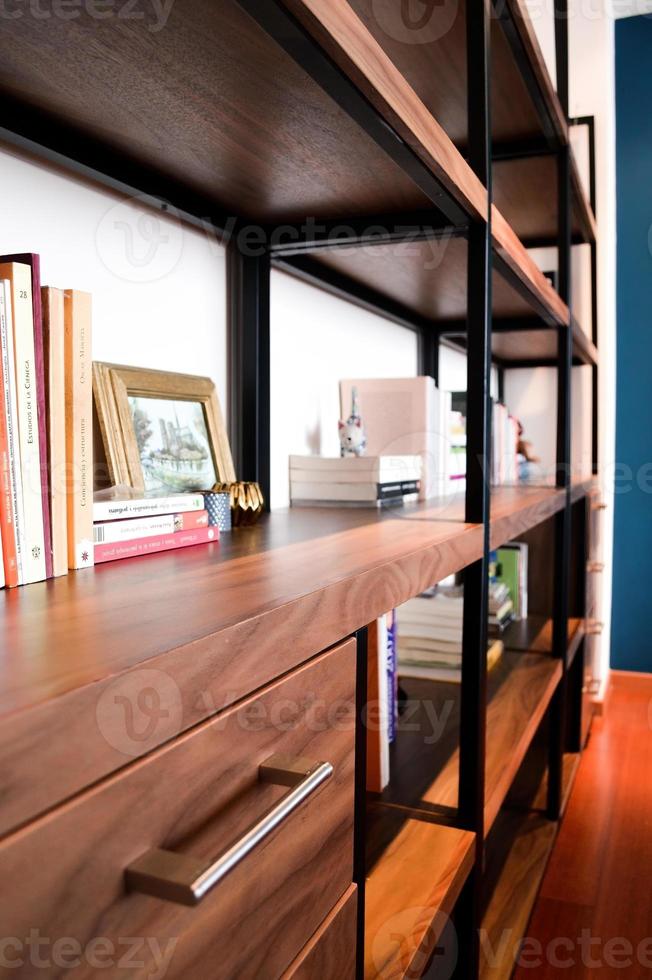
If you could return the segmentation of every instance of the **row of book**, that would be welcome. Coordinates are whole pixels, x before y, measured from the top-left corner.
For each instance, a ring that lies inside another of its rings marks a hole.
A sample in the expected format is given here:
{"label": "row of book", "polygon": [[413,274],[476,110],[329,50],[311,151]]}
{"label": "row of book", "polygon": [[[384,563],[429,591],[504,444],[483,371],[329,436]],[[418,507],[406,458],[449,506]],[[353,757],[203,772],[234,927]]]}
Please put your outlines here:
{"label": "row of book", "polygon": [[[342,417],[347,415],[355,388],[367,441],[367,451],[370,457],[397,456],[419,456],[422,461],[419,497],[423,500],[446,496],[463,491],[465,487],[467,442],[466,428],[467,392],[447,391],[438,388],[432,378],[423,376],[414,378],[390,379],[353,379],[340,381],[340,400]],[[506,406],[495,400],[492,411],[492,461],[491,482],[495,485],[517,483],[519,478],[518,455],[519,429],[517,420],[511,416]]]}
{"label": "row of book", "polygon": [[107,500],[97,499],[93,505],[93,552],[95,565],[118,560],[179,549],[219,540],[220,533],[219,528],[209,514],[205,496],[200,493],[186,493],[171,496],[127,497],[115,496]]}
{"label": "row of book", "polygon": [[39,255],[26,253],[0,257],[0,378],[4,395],[0,400],[0,527],[2,584],[11,587],[65,574],[70,569],[92,564],[93,429],[92,418],[91,296],[85,292],[41,286]]}
{"label": "row of book", "polygon": [[[436,586],[404,604],[397,610],[398,626],[398,672],[400,676],[461,683],[463,632],[464,592],[462,585],[451,583]],[[528,545],[520,541],[507,544],[491,555],[489,571],[488,652],[488,669],[492,668],[499,660],[504,648],[502,636],[511,622],[526,618],[528,613],[527,581],[528,571]]]}
{"label": "row of book", "polygon": [[418,499],[421,483],[422,460],[419,456],[340,457],[290,456],[290,495],[292,506],[340,506],[383,507],[400,505]]}

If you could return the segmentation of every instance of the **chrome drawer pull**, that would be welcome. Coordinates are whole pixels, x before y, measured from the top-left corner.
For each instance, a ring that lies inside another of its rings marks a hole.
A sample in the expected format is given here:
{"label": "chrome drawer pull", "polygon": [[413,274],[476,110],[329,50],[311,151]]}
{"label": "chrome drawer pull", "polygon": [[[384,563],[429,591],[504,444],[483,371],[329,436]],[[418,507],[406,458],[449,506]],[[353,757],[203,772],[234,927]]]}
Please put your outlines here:
{"label": "chrome drawer pull", "polygon": [[291,789],[214,861],[208,864],[192,856],[155,848],[145,853],[125,870],[126,889],[189,906],[195,906],[251,852],[260,844],[334,773],[333,766],[327,762],[312,763],[303,759],[294,760],[280,756],[272,756],[259,767],[259,779],[263,782],[287,786]]}
{"label": "chrome drawer pull", "polygon": [[597,561],[589,561],[587,564],[587,573],[600,573],[604,572],[605,567],[604,563]]}

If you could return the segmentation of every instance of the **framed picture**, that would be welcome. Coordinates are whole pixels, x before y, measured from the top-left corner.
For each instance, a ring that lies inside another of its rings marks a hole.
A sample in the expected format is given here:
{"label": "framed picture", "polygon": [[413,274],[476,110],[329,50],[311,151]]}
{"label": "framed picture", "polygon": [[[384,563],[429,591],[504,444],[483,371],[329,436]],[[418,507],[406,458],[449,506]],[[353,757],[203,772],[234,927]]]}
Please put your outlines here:
{"label": "framed picture", "polygon": [[210,489],[217,483],[233,483],[236,479],[230,447],[215,387],[211,379],[167,372],[93,362],[93,386],[98,419],[110,478],[114,485],[127,485],[148,493],[172,493]]}

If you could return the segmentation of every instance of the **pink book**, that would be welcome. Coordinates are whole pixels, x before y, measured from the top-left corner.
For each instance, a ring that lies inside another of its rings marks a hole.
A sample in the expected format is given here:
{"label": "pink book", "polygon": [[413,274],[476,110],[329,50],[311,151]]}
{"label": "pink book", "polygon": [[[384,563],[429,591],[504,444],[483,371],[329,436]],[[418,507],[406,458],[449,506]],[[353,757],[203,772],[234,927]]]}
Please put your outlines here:
{"label": "pink book", "polygon": [[41,495],[42,499],[46,578],[53,577],[52,543],[50,513],[46,412],[46,376],[44,362],[44,347],[42,313],[40,271],[40,256],[34,253],[23,253],[3,256],[1,261],[22,263],[30,266],[31,272],[34,333],[34,358],[36,377],[38,434],[41,464]]}
{"label": "pink book", "polygon": [[183,548],[217,541],[219,537],[219,529],[215,527],[205,527],[187,531],[181,531],[152,538],[141,538],[126,542],[95,545],[94,550],[94,559],[97,564],[155,553]]}

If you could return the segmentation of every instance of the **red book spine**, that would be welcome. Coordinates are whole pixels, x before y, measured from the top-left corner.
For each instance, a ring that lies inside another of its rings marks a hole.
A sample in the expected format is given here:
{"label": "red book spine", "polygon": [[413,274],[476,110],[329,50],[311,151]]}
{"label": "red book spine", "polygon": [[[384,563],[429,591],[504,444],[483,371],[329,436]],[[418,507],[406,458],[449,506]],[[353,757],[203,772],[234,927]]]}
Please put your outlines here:
{"label": "red book spine", "polygon": [[133,541],[113,544],[95,545],[94,550],[95,564],[135,557],[193,546],[217,541],[219,537],[219,529],[214,527],[201,527],[194,530],[182,531],[153,538],[141,538]]}
{"label": "red book spine", "polygon": [[4,389],[8,382],[4,377],[2,358],[0,356],[0,533],[2,540],[3,561],[6,586],[10,588],[16,587],[19,583],[18,578],[17,554],[15,528],[13,518],[13,505],[7,422],[5,407]]}
{"label": "red book spine", "polygon": [[1,257],[3,261],[23,263],[30,266],[31,270],[34,335],[34,360],[36,376],[38,437],[40,450],[41,490],[45,552],[46,578],[53,578],[52,542],[50,512],[47,432],[46,417],[46,375],[45,371],[40,272],[40,256],[34,253],[24,253]]}
{"label": "red book spine", "polygon": [[205,510],[193,512],[187,512],[175,515],[175,531],[188,531],[208,527],[208,512]]}

